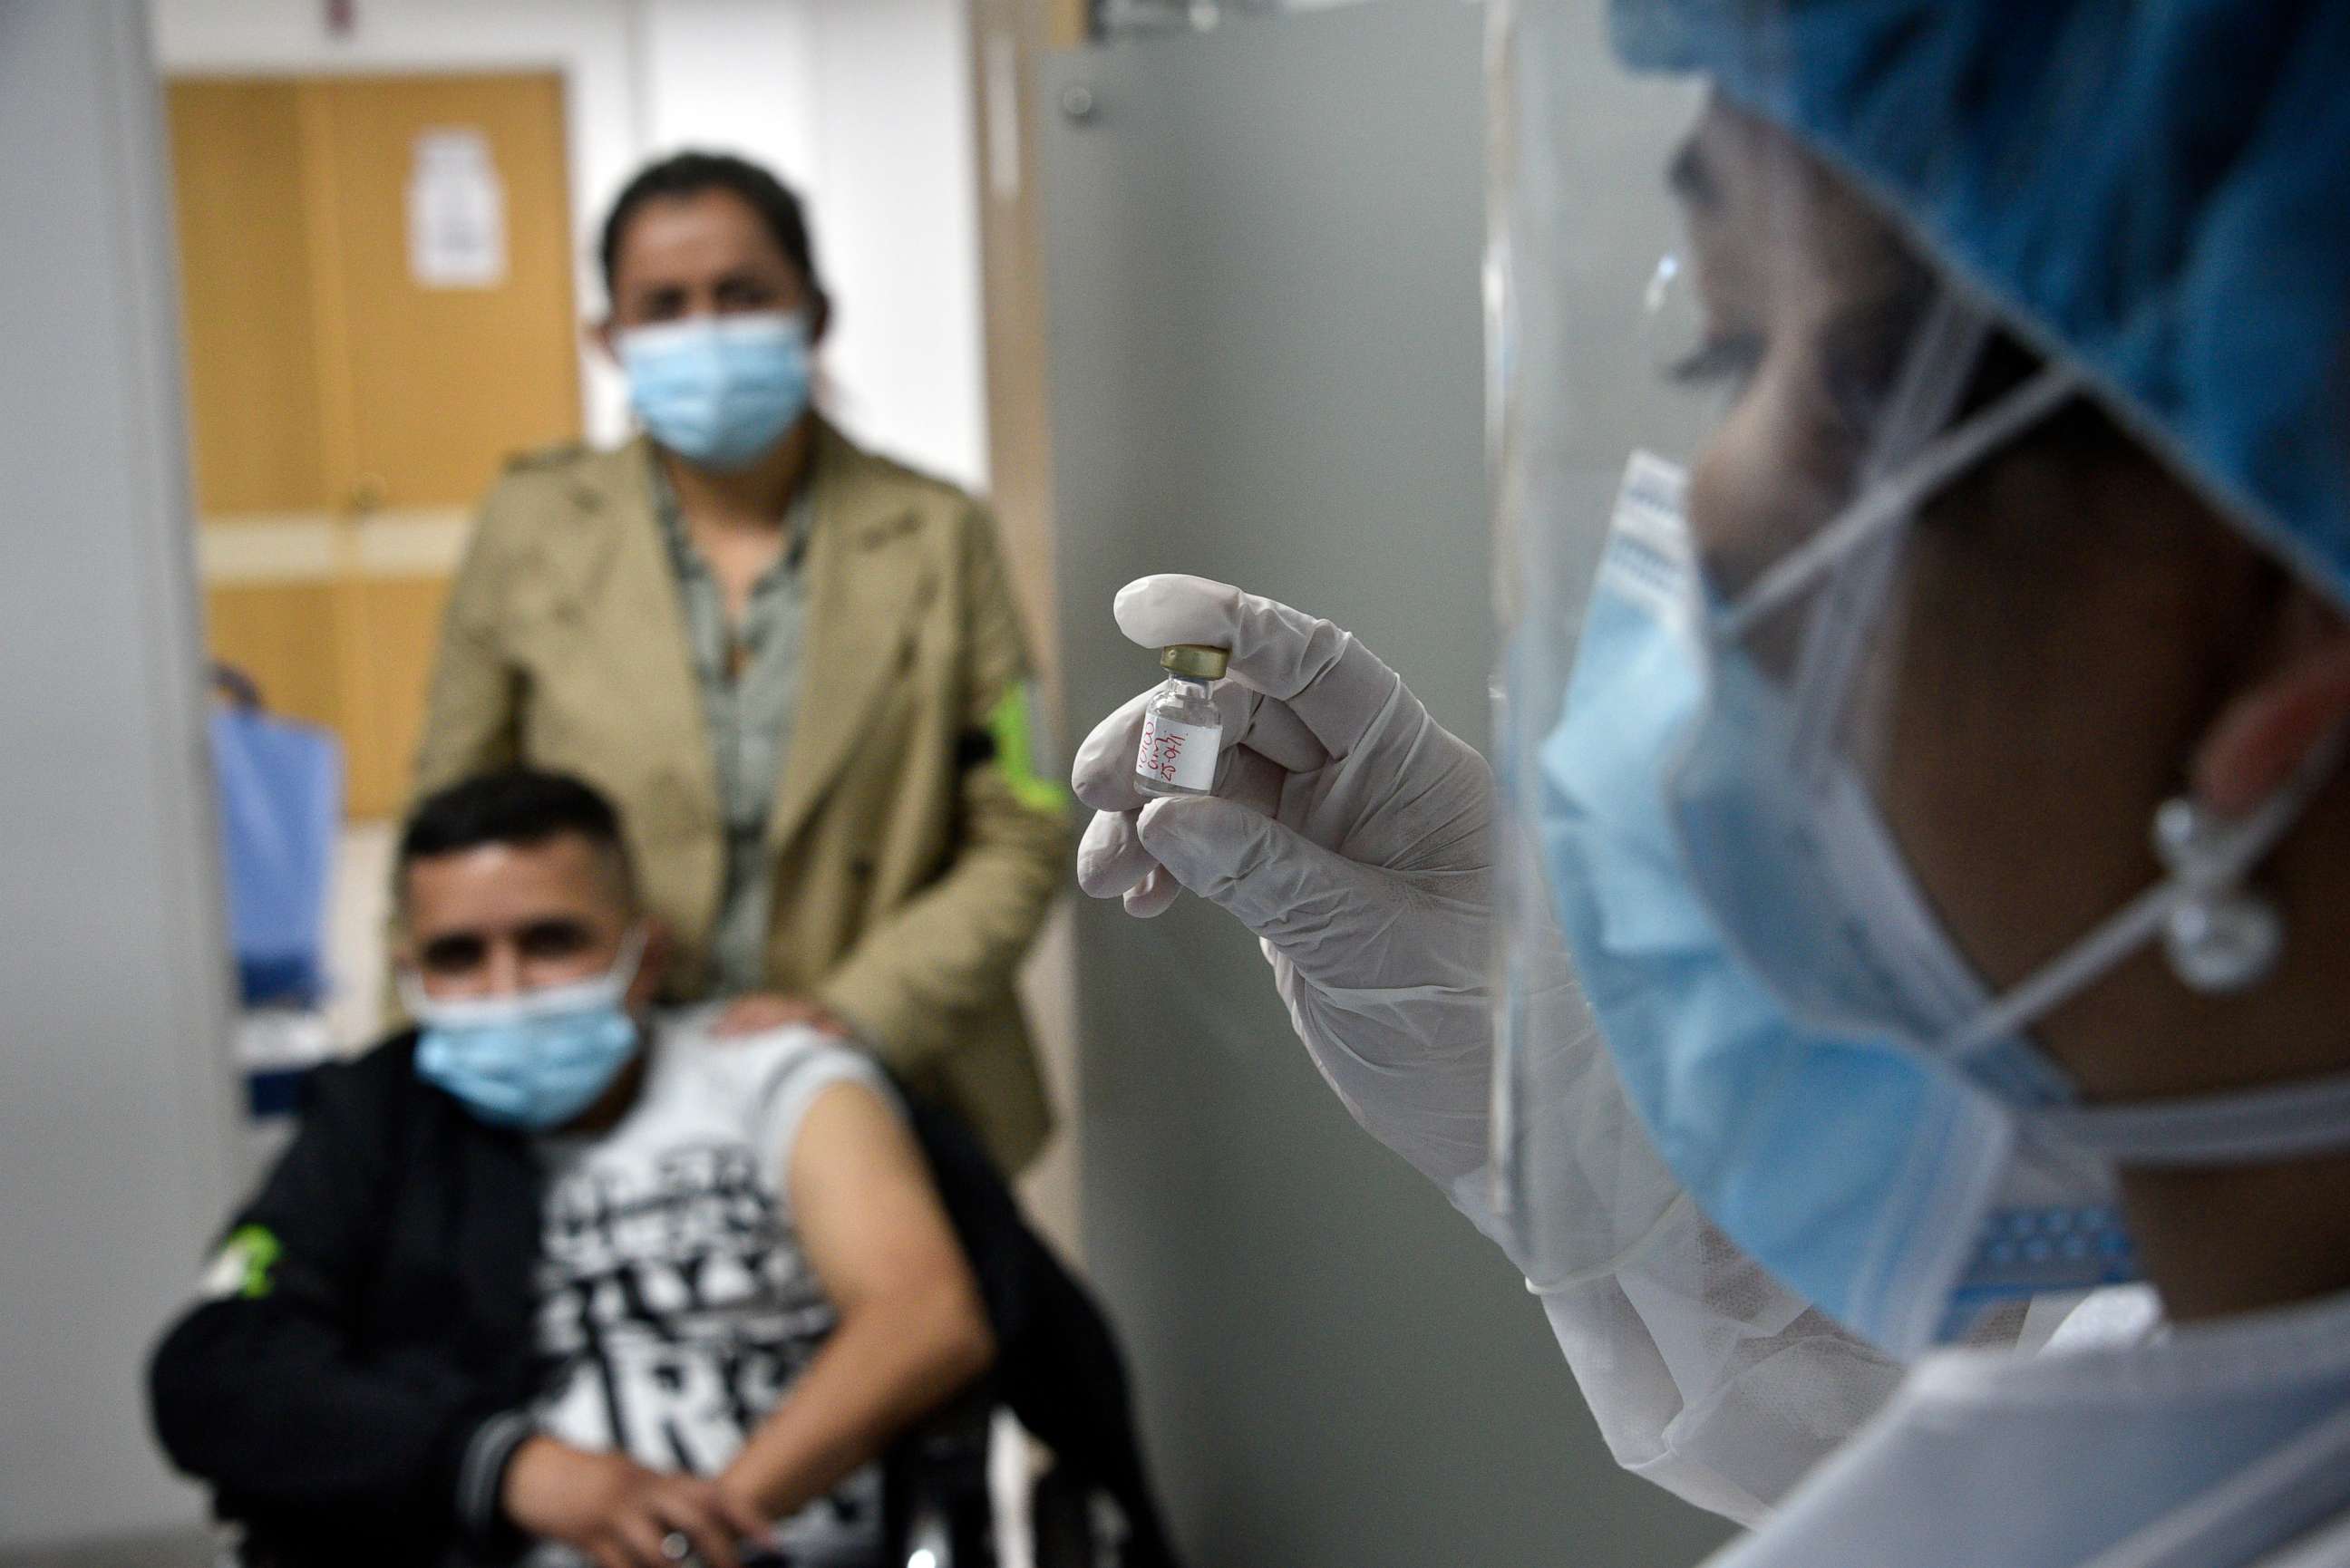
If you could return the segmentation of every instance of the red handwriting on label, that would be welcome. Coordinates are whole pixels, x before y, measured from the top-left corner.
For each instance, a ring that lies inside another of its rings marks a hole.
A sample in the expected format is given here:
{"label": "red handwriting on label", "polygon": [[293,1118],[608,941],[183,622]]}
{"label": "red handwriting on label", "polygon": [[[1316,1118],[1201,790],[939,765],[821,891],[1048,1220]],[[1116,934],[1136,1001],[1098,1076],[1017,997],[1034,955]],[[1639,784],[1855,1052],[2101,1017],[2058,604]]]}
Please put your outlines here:
{"label": "red handwriting on label", "polygon": [[1155,716],[1147,716],[1137,763],[1137,772],[1170,784],[1177,779],[1179,763],[1186,737],[1180,733],[1159,734]]}

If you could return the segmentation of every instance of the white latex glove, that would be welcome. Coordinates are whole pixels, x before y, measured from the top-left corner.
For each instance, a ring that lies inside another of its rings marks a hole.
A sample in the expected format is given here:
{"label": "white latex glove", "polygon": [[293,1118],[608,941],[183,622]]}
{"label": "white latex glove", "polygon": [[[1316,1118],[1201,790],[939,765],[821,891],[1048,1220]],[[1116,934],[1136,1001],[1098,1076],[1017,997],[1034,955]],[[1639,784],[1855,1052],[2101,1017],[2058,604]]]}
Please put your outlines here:
{"label": "white latex glove", "polygon": [[1089,734],[1075,760],[1074,790],[1096,813],[1077,853],[1080,887],[1096,898],[1122,897],[1133,914],[1156,915],[1186,888],[1223,907],[1259,937],[1300,1039],[1357,1121],[1461,1200],[1485,1168],[1492,1034],[1489,993],[1492,781],[1482,755],[1433,721],[1399,677],[1346,630],[1295,609],[1201,577],[1159,575],[1128,585],[1114,603],[1119,629],[1147,649],[1188,642],[1230,649],[1229,676],[1213,691],[1223,722],[1215,795],[1154,799],[1139,791],[1134,767],[1149,691],[1118,709]]}
{"label": "white latex glove", "polygon": [[1529,1273],[1589,1405],[1620,1463],[1699,1505],[1750,1523],[1884,1401],[1900,1371],[1782,1288],[1708,1223],[1673,1182],[1634,1117],[1595,1030],[1550,992],[1573,986],[1563,955],[1525,981],[1547,1062],[1534,1078],[1546,1089],[1519,1114],[1543,1119],[1544,1209],[1561,1231],[1516,1247],[1493,1215],[1486,1179],[1493,1033],[1488,976],[1492,909],[1492,784],[1482,757],[1434,722],[1396,674],[1339,627],[1217,582],[1170,575],[1131,583],[1115,601],[1120,630],[1148,649],[1189,642],[1230,648],[1230,677],[1213,693],[1224,723],[1214,796],[1148,798],[1134,781],[1146,692],[1097,725],[1076,755],[1075,790],[1097,813],[1078,849],[1080,886],[1148,918],[1188,888],[1229,910],[1259,936],[1298,1035],[1358,1123],[1433,1179]]}

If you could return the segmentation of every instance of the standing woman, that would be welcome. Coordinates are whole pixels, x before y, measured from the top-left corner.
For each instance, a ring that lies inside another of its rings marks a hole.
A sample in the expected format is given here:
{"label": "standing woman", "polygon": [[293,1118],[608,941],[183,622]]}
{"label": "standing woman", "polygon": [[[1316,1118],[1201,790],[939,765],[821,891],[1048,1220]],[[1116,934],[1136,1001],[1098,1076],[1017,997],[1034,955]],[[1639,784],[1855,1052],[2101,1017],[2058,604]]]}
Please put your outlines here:
{"label": "standing woman", "polygon": [[518,763],[577,773],[619,802],[650,906],[674,935],[685,993],[731,1000],[723,1027],[746,1031],[795,1019],[837,1020],[910,1082],[962,1113],[1008,1171],[1033,1158],[1049,1129],[1049,1110],[1013,985],[1017,964],[1045,916],[1067,851],[1065,794],[1033,767],[1029,657],[989,515],[968,494],[861,451],[810,407],[812,361],[831,315],[799,201],[768,171],[732,157],[685,152],[647,168],[616,199],[599,245],[611,313],[594,336],[625,370],[643,434],[611,452],[569,447],[519,460],[489,495],[452,594],[417,770],[420,794],[476,772]]}

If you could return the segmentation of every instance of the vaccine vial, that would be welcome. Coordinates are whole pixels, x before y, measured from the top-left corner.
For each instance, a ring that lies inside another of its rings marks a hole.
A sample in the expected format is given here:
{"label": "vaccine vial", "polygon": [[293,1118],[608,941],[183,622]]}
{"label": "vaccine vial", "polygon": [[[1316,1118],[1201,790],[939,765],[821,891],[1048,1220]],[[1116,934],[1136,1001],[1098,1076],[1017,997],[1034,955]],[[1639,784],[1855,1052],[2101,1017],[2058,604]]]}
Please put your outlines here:
{"label": "vaccine vial", "polygon": [[1139,786],[1144,794],[1158,795],[1202,795],[1212,792],[1221,737],[1221,719],[1211,695],[1211,683],[1225,675],[1229,649],[1201,645],[1174,645],[1163,649],[1159,661],[1169,677],[1148,703],[1136,767]]}

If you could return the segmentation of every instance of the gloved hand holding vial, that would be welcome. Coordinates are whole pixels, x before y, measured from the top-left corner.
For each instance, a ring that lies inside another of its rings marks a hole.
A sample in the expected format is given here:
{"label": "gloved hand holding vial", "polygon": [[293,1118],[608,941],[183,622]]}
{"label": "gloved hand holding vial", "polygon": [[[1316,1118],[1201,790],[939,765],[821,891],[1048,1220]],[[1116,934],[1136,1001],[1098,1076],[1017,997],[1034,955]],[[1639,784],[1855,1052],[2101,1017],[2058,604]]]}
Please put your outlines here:
{"label": "gloved hand holding vial", "polygon": [[[1186,887],[1227,909],[1262,939],[1297,1031],[1324,1073],[1364,1126],[1451,1191],[1466,1198],[1484,1168],[1491,1035],[1486,975],[1490,931],[1491,772],[1474,749],[1436,723],[1395,672],[1345,629],[1295,609],[1200,576],[1161,576],[1139,579],[1118,594],[1113,611],[1125,636],[1164,655],[1176,679],[1133,699],[1100,723],[1078,750],[1075,793],[1097,813],[1078,849],[1079,885],[1145,918],[1163,911]],[[1183,743],[1165,772],[1149,774],[1144,736],[1178,736]],[[1209,689],[1183,672],[1221,665],[1228,677]],[[1168,787],[1206,778],[1212,793]]]}
{"label": "gloved hand holding vial", "polygon": [[[1199,576],[1159,576],[1128,584],[1113,605],[1120,631],[1146,648],[1203,644],[1228,649],[1227,676],[1210,691],[1217,731],[1212,794],[1161,797],[1136,771],[1142,738],[1169,687],[1144,691],[1105,719],[1078,748],[1073,786],[1095,815],[1077,854],[1080,887],[1144,919],[1162,912],[1187,888],[1230,911],[1260,938],[1298,1038],[1357,1122],[1434,1182],[1526,1272],[1619,1460],[1700,1506],[1751,1522],[1844,1434],[1838,1422],[1782,1420],[1772,1389],[1835,1388],[1849,1410],[1868,1411],[1890,1390],[1898,1370],[1794,1297],[1711,1229],[1641,1136],[1595,1031],[1565,1029],[1525,1043],[1543,1082],[1580,1085],[1538,1109],[1543,1141],[1590,1149],[1546,1190],[1554,1205],[1580,1209],[1586,1222],[1533,1244],[1494,1209],[1489,1152],[1493,1088],[1494,797],[1490,769],[1475,749],[1435,722],[1399,677],[1347,630],[1297,609]],[[1665,1359],[1656,1343],[1735,1344],[1734,1357]],[[1570,990],[1562,959],[1545,966],[1544,990]]]}

